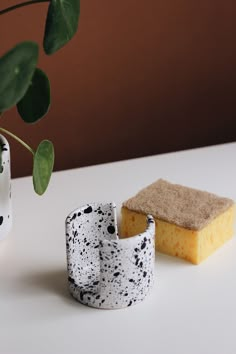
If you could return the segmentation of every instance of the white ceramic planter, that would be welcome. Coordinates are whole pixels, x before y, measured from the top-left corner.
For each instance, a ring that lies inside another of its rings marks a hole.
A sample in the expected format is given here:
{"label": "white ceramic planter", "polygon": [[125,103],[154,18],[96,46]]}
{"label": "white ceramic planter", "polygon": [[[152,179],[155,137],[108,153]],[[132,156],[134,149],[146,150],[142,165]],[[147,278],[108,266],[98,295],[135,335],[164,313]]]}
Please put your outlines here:
{"label": "white ceramic planter", "polygon": [[10,150],[8,142],[4,136],[0,135],[0,143],[2,150],[2,172],[0,175],[0,240],[6,237],[10,231],[12,226],[12,217],[11,194],[11,184],[10,161]]}
{"label": "white ceramic planter", "polygon": [[147,229],[143,233],[131,238],[123,239],[119,239],[116,218],[116,207],[114,203],[109,203],[105,204],[89,204],[74,211],[66,218],[66,235],[68,278],[70,292],[79,302],[93,307],[111,309],[127,307],[137,303],[143,300],[149,292],[153,285],[154,278],[155,242],[155,228],[154,219],[150,216],[147,217]]}

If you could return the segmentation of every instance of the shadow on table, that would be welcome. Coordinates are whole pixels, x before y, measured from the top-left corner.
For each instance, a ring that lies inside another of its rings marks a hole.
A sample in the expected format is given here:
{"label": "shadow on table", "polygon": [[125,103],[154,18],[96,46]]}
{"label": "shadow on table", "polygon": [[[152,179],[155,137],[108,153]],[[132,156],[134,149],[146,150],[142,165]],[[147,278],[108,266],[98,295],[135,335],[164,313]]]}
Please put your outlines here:
{"label": "shadow on table", "polygon": [[[82,305],[71,296],[68,289],[67,278],[67,273],[66,269],[59,269],[57,270],[53,270],[37,272],[28,274],[22,277],[19,281],[17,287],[23,290],[23,293],[27,292],[27,294],[32,293],[42,296],[50,294],[55,296],[60,297],[63,302],[71,306],[76,307],[81,310],[93,309],[83,305]],[[167,270],[168,269],[173,270],[173,265],[176,269],[176,266],[186,269],[186,266],[194,266],[190,263],[189,263],[182,259],[158,253],[156,253],[156,260],[158,267],[163,267]]]}
{"label": "shadow on table", "polygon": [[193,266],[193,264],[189,262],[184,259],[178,257],[172,256],[165,254],[161,254],[163,253],[156,252],[155,259],[156,262],[167,266],[171,266],[172,267],[173,265],[177,266],[188,265]]}
{"label": "shadow on table", "polygon": [[37,294],[48,294],[49,293],[53,295],[58,296],[65,302],[68,304],[81,309],[92,309],[87,306],[82,305],[71,296],[68,289],[67,278],[67,271],[65,269],[57,270],[33,273],[26,276],[21,280],[22,285],[27,293],[32,292],[37,292]]}

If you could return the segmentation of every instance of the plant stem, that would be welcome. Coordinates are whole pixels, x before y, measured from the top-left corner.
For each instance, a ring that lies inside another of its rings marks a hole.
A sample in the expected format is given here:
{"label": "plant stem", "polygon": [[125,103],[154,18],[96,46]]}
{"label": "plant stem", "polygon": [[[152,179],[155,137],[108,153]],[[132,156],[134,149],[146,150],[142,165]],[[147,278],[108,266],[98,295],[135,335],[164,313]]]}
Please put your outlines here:
{"label": "plant stem", "polygon": [[0,11],[0,15],[2,15],[11,11],[15,10],[15,9],[30,5],[32,4],[44,2],[48,2],[51,0],[32,0],[28,1],[18,4],[12,6],[7,8]]}
{"label": "plant stem", "polygon": [[17,141],[22,145],[34,155],[35,153],[35,152],[31,147],[18,137],[9,131],[1,127],[0,126],[0,131],[1,131],[6,134],[10,136]]}

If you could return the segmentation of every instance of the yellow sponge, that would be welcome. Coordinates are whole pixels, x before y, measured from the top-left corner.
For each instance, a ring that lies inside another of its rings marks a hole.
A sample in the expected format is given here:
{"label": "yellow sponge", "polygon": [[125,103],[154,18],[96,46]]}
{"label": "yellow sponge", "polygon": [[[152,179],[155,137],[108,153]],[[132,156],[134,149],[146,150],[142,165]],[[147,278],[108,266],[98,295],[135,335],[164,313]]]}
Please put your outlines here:
{"label": "yellow sponge", "polygon": [[146,226],[146,215],[151,214],[155,218],[156,224],[156,249],[161,252],[171,255],[183,258],[195,264],[199,264],[203,260],[211,254],[225,242],[233,236],[234,208],[234,203],[231,199],[219,197],[213,194],[182,186],[170,183],[163,180],[159,180],[141,191],[134,197],[123,203],[122,210],[121,232],[124,237],[129,237],[144,231]]}

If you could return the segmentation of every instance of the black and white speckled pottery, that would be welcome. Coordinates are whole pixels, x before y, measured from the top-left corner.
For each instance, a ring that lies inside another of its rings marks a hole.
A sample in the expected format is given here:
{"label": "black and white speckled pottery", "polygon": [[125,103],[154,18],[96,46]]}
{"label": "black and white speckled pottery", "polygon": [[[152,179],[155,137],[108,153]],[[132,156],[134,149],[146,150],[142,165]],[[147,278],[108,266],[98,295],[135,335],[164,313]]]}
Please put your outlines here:
{"label": "black and white speckled pottery", "polygon": [[10,150],[8,142],[4,136],[0,135],[0,144],[2,152],[2,164],[0,167],[2,171],[0,174],[0,240],[6,237],[10,231],[12,226],[12,217],[11,194],[11,184],[10,161]]}
{"label": "black and white speckled pottery", "polygon": [[66,235],[67,257],[68,277],[69,289],[74,298],[86,305],[98,308],[109,309],[123,308],[137,303],[143,300],[149,292],[153,285],[154,279],[155,243],[155,224],[152,216],[147,216],[147,228],[145,232],[130,238],[123,239],[119,239],[116,216],[116,207],[114,203],[101,204],[88,204],[70,213],[66,220]]}

